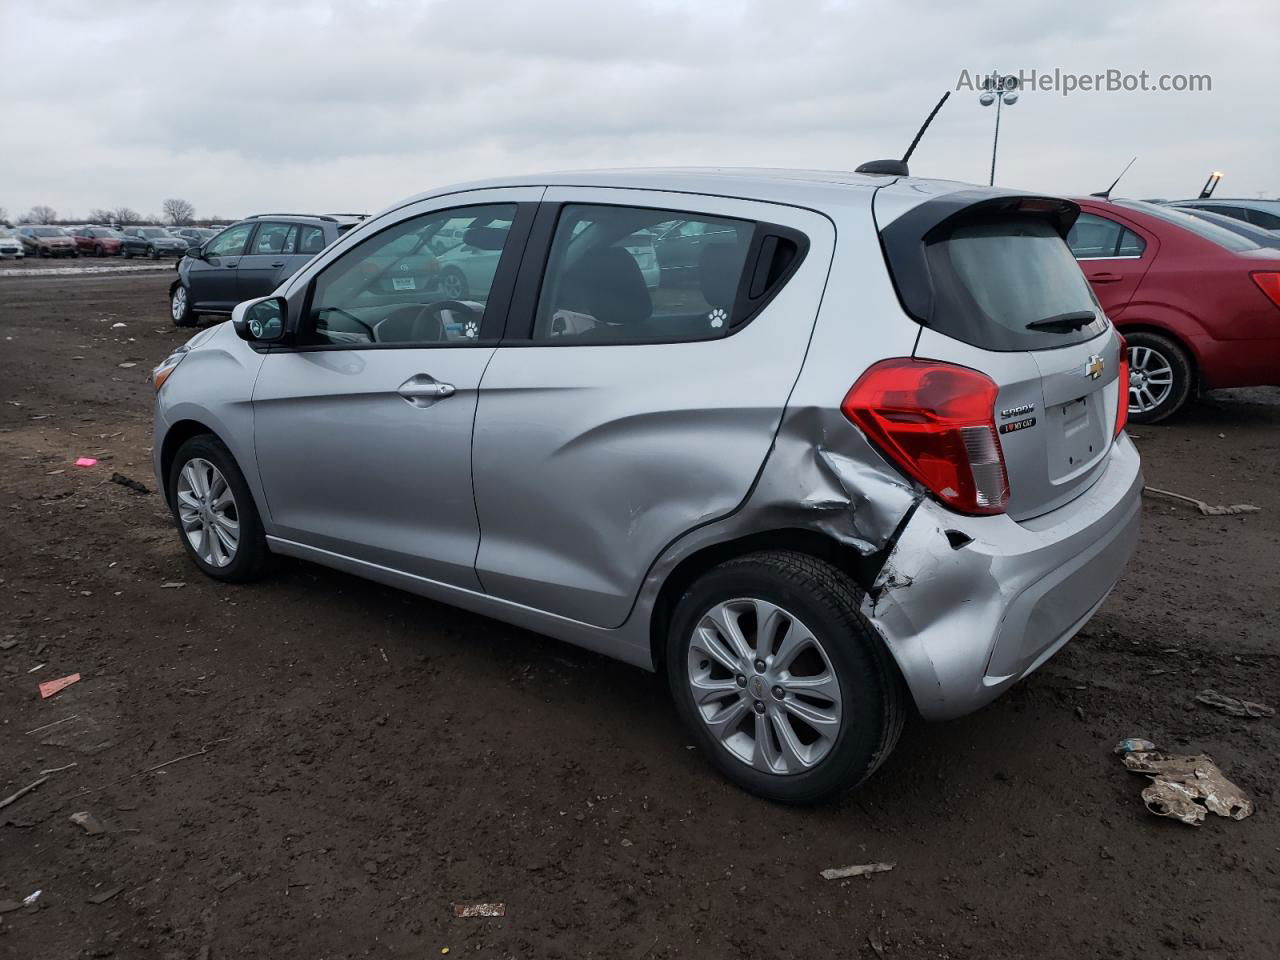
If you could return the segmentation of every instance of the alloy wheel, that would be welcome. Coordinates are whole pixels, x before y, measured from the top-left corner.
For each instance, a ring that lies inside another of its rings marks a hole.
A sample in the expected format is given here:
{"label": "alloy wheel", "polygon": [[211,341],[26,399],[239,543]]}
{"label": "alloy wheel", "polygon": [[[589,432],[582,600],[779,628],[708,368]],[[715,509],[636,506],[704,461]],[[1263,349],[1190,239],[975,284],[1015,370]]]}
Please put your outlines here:
{"label": "alloy wheel", "polygon": [[184,287],[178,286],[174,291],[171,302],[171,311],[172,319],[179,322],[185,315],[187,303],[187,293]]}
{"label": "alloy wheel", "polygon": [[179,520],[184,534],[195,553],[211,566],[223,568],[233,561],[239,548],[240,534],[239,513],[233,492],[220,470],[210,461],[200,458],[194,458],[186,462],[179,474],[176,493]]}
{"label": "alloy wheel", "polygon": [[1174,375],[1172,366],[1168,358],[1151,347],[1136,345],[1129,347],[1129,360],[1130,378],[1129,385],[1130,409],[1135,412],[1146,413],[1156,409],[1168,400],[1173,391]]}
{"label": "alloy wheel", "polygon": [[778,775],[798,774],[813,768],[832,750],[842,725],[842,702],[840,685],[830,659],[819,640],[798,618],[780,606],[753,597],[720,602],[701,616],[690,641],[686,674],[696,711],[720,745],[735,758],[761,772]]}
{"label": "alloy wheel", "polygon": [[459,299],[465,294],[465,284],[461,274],[453,271],[449,271],[442,276],[440,282],[442,290],[449,299]]}

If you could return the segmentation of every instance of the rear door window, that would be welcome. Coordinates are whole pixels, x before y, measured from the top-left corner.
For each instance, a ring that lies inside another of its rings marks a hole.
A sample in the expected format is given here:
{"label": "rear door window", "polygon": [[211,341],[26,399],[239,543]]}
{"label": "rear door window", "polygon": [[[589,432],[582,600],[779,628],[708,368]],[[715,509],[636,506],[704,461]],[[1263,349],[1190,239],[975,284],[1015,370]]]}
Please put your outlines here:
{"label": "rear door window", "polygon": [[[925,251],[937,303],[929,324],[946,335],[985,349],[1008,351],[1056,348],[1083,342],[1096,336],[1106,328],[1106,320],[1069,247],[1051,223],[1041,218],[1006,216],[961,223],[926,241]],[[1088,250],[1108,248],[1114,257],[1123,233],[1103,233],[1099,226],[1088,240]]]}
{"label": "rear door window", "polygon": [[325,248],[325,241],[323,228],[316,226],[303,226],[301,230],[298,251],[301,254],[314,255]]}
{"label": "rear door window", "polygon": [[1132,231],[1111,220],[1083,212],[1067,236],[1067,243],[1076,259],[1099,259],[1121,257],[1140,257],[1145,247],[1145,242]]}
{"label": "rear door window", "polygon": [[534,325],[533,340],[549,344],[618,343],[658,343],[710,339],[727,335],[744,309],[740,289],[756,226],[749,221],[686,215],[656,209],[569,204],[562,209],[555,232]]}
{"label": "rear door window", "polygon": [[288,240],[290,233],[296,230],[296,226],[286,223],[267,222],[259,225],[258,229],[253,241],[251,253],[260,255],[281,254],[285,253]]}

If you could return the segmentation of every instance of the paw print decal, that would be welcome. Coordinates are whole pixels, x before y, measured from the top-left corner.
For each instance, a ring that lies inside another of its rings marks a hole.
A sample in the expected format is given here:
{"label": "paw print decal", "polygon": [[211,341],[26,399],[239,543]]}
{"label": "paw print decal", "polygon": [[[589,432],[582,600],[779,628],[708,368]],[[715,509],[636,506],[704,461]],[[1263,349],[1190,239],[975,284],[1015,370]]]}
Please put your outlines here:
{"label": "paw print decal", "polygon": [[709,312],[708,317],[710,326],[717,329],[721,328],[727,318],[727,314],[725,310],[721,308],[714,308]]}
{"label": "paw print decal", "polygon": [[478,337],[478,324],[474,321],[468,321],[464,327],[464,335],[468,338],[474,339]]}

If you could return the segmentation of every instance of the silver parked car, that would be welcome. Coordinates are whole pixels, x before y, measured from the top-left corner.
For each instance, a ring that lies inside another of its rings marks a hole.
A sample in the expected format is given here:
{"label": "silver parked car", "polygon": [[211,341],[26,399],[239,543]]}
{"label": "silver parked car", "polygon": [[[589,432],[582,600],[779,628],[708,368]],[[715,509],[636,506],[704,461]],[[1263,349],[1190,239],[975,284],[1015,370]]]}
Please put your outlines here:
{"label": "silver parked car", "polygon": [[[417,196],[362,222],[266,298],[239,304],[230,323],[203,331],[155,369],[155,468],[192,561],[213,578],[240,582],[262,574],[272,554],[303,558],[529,628],[667,675],[677,708],[712,764],[744,789],[797,803],[826,797],[869,776],[890,753],[909,709],[936,720],[976,710],[1041,665],[1088,621],[1120,577],[1138,536],[1142,480],[1138,455],[1127,435],[1124,351],[1063,240],[1079,212],[1071,201],[936,181],[837,173],[677,171],[587,173],[493,181]],[[635,235],[668,236],[674,221],[690,236],[715,237],[650,286]],[[387,249],[431,249],[434,232],[464,223],[463,239],[439,257],[388,255]],[[470,265],[465,296],[437,281],[460,258]]]}

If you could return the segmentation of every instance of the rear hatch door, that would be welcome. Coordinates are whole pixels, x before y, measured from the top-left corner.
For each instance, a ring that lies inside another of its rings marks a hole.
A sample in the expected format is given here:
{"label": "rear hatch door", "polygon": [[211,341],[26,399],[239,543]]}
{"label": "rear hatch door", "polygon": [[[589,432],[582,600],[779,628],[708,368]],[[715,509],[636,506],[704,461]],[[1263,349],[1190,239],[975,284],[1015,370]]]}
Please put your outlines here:
{"label": "rear hatch door", "polygon": [[1029,519],[1057,508],[1085,492],[1102,473],[1114,434],[1119,394],[1120,341],[1063,239],[1078,209],[1070,201],[998,195],[978,190],[971,196],[945,198],[934,211],[913,210],[882,229],[882,238],[903,306],[923,324],[914,356],[964,365],[984,373],[997,383],[998,395],[993,414],[1009,480],[1009,515],[1016,520]]}

